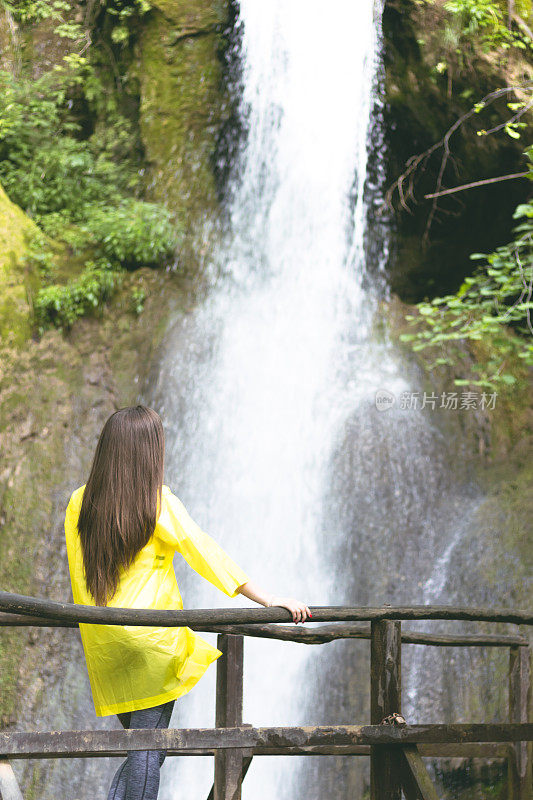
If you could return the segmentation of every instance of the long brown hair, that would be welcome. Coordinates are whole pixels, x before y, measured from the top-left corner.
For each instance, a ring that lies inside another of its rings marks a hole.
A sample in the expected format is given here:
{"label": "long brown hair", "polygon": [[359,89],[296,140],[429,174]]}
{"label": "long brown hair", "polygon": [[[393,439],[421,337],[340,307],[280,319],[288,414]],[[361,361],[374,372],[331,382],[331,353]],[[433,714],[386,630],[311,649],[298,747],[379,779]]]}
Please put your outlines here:
{"label": "long brown hair", "polygon": [[105,606],[118,589],[120,570],[128,568],[139,551],[147,544],[155,529],[162,488],[164,461],[164,434],[161,419],[155,411],[142,405],[120,409],[110,416],[103,427],[97,445],[90,474],[84,491],[78,523],[78,527],[82,548],[86,584],[97,605]]}

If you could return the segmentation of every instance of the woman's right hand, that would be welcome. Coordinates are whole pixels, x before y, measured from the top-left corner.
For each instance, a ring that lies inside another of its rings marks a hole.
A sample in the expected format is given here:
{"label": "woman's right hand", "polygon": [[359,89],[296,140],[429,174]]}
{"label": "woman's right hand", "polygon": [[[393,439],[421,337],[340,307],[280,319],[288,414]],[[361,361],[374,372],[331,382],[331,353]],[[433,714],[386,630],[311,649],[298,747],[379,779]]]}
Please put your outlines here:
{"label": "woman's right hand", "polygon": [[296,623],[305,621],[308,616],[312,617],[309,607],[304,603],[293,598],[289,597],[280,597],[274,596],[268,604],[269,607],[276,606],[280,606],[288,609],[291,613],[293,617],[293,621]]}

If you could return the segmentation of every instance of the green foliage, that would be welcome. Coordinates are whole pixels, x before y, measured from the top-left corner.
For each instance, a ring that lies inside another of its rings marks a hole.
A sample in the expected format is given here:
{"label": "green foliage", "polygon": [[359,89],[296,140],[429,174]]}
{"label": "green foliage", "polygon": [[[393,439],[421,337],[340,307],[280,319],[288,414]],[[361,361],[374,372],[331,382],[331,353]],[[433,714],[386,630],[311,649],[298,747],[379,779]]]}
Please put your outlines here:
{"label": "green foliage", "polygon": [[[476,385],[492,389],[502,385],[513,385],[516,381],[516,377],[505,369],[517,357],[526,365],[533,366],[533,201],[518,206],[513,217],[522,221],[513,230],[514,240],[489,254],[474,253],[470,257],[474,260],[484,259],[485,264],[477,269],[472,276],[466,278],[457,293],[417,304],[419,316],[409,315],[406,318],[414,333],[400,334],[400,340],[410,342],[414,351],[420,351],[429,347],[440,349],[440,355],[427,365],[429,369],[444,365],[458,366],[465,358],[464,348],[457,346],[465,342],[480,342],[489,349],[486,360],[469,368],[464,362],[461,366],[465,371],[465,377],[456,379],[456,385]],[[533,179],[533,146],[526,151],[530,159],[530,174]]]}
{"label": "green foliage", "polygon": [[171,257],[175,251],[178,243],[178,237],[168,211],[159,205],[132,199],[125,199],[115,208],[97,206],[91,209],[84,227],[90,235],[100,254],[131,269],[143,265],[147,266],[160,264]]}
{"label": "green foliage", "polygon": [[47,327],[53,326],[63,329],[69,329],[76,319],[92,312],[109,298],[122,281],[122,274],[118,271],[107,261],[88,262],[78,279],[66,285],[51,285],[44,288],[39,291],[34,301],[35,320],[40,333]]}
{"label": "green foliage", "polygon": [[56,271],[56,256],[43,235],[40,232],[34,236],[28,244],[28,248],[26,260],[26,265],[30,273],[37,276],[39,285],[53,282]]}
{"label": "green foliage", "polygon": [[120,190],[125,191],[130,185],[123,169],[105,154],[99,153],[90,141],[81,141],[75,136],[80,126],[68,115],[68,92],[82,79],[70,73],[46,73],[36,81],[16,80],[10,73],[3,71],[0,75],[0,180],[11,199],[39,222],[44,215],[64,211],[73,221],[83,218],[86,204],[104,201],[110,203],[119,201]]}
{"label": "green foliage", "polygon": [[83,219],[85,204],[104,200],[112,202],[118,198],[117,192],[109,182],[107,164],[102,171],[100,162],[94,158],[86,142],[80,142],[68,136],[62,136],[53,141],[46,142],[36,149],[29,160],[24,152],[24,148],[12,150],[9,157],[0,163],[0,180],[11,199],[38,222],[45,215],[67,209],[72,220]]}
{"label": "green foliage", "polygon": [[112,44],[122,48],[130,44],[132,34],[137,30],[140,19],[153,7],[149,0],[99,0],[99,4],[87,4],[84,23],[80,23],[75,15],[76,5],[64,0],[0,0],[0,5],[9,10],[16,22],[24,26],[31,26],[47,20],[55,22],[53,30],[55,35],[72,41],[75,56],[77,50],[84,52],[87,44],[93,38],[91,29],[95,27]]}
{"label": "green foliage", "polygon": [[[16,75],[0,70],[0,181],[11,199],[36,221],[44,233],[30,247],[27,270],[32,277],[31,291],[36,325],[41,330],[50,325],[68,329],[76,318],[95,309],[109,297],[120,279],[119,266],[160,265],[174,256],[181,236],[165,208],[133,198],[140,185],[142,151],[137,125],[121,112],[130,113],[128,100],[122,102],[107,75],[107,60],[97,48],[89,48],[95,29],[107,55],[113,51],[116,70],[120,69],[118,49],[129,40],[140,18],[152,7],[147,0],[102,0],[79,15],[80,7],[65,0],[0,0],[22,28],[48,23],[55,36],[69,40],[67,55],[37,78],[23,69]],[[74,262],[66,266],[64,248],[54,246],[50,240],[65,243]],[[141,292],[132,300],[135,313],[140,313],[145,299]],[[74,282],[68,277],[85,263],[85,268]]]}
{"label": "green foliage", "polygon": [[[22,0],[11,5],[6,3],[19,23],[30,26],[47,19],[54,20],[54,34],[72,40],[72,50],[57,64],[36,78],[23,72],[16,77],[7,71],[0,71],[0,180],[11,199],[41,224],[43,216],[61,211],[66,211],[71,221],[80,221],[85,216],[85,204],[103,203],[116,204],[123,195],[137,191],[140,178],[136,161],[140,151],[137,132],[133,123],[120,113],[115,93],[109,91],[95,65],[99,62],[87,50],[89,32],[74,20],[75,7],[64,0]],[[92,108],[97,121],[89,138],[83,135],[85,120],[81,109]],[[116,3],[110,2],[108,10],[114,14]]]}
{"label": "green foliage", "polygon": [[41,230],[52,239],[66,244],[73,255],[79,255],[86,251],[90,244],[90,237],[87,231],[78,225],[73,223],[69,211],[62,209],[59,211],[50,213],[41,217],[39,221]]}
{"label": "green foliage", "polygon": [[[85,40],[85,32],[82,25],[72,18],[73,4],[63,0],[0,0],[3,6],[10,10],[15,20],[24,25],[36,24],[45,20],[51,20],[55,22],[54,33],[63,38],[68,38],[76,42]],[[99,4],[103,13],[111,22],[110,38],[114,43],[123,45],[128,43],[133,28],[140,18],[150,10],[152,6],[149,0],[100,0]]]}
{"label": "green foliage", "polygon": [[144,308],[144,304],[146,299],[146,292],[142,286],[134,286],[132,290],[130,299],[132,312],[137,316],[141,314]]}
{"label": "green foliage", "polygon": [[41,139],[75,131],[78,127],[68,120],[66,105],[67,95],[81,80],[81,76],[64,69],[45,73],[35,80],[22,78],[18,79],[6,70],[0,71],[0,131],[2,151],[2,157],[6,156],[9,146],[17,146],[17,138],[22,135],[23,141],[20,146],[32,147]]}
{"label": "green foliage", "polygon": [[171,219],[169,212],[163,206],[129,198],[120,198],[116,206],[102,205],[82,205],[83,218],[73,225],[71,215],[64,210],[51,213],[41,218],[41,226],[44,232],[53,239],[59,240],[67,244],[74,255],[79,255],[89,250],[116,263],[129,269],[134,269],[140,266],[157,266],[166,262],[174,256],[182,237],[181,229]]}
{"label": "green foliage", "polygon": [[68,17],[72,10],[72,4],[64,0],[18,0],[18,2],[9,2],[9,0],[2,0],[2,5],[10,11],[16,21],[24,25],[36,24],[45,20],[51,20],[55,22],[54,33],[62,38],[68,38],[74,42],[78,42],[84,39],[84,33],[81,25]]}
{"label": "green foliage", "polygon": [[514,47],[525,49],[533,45],[521,32],[516,32],[507,28],[504,14],[500,5],[494,0],[448,0],[444,5],[445,9],[458,17],[461,28],[462,37],[468,41],[477,41],[485,52],[499,48],[507,49]]}
{"label": "green foliage", "polygon": [[114,23],[111,33],[111,39],[115,44],[124,45],[128,44],[134,24],[145,14],[152,8],[151,3],[147,0],[107,0],[106,7],[106,13],[113,19]]}

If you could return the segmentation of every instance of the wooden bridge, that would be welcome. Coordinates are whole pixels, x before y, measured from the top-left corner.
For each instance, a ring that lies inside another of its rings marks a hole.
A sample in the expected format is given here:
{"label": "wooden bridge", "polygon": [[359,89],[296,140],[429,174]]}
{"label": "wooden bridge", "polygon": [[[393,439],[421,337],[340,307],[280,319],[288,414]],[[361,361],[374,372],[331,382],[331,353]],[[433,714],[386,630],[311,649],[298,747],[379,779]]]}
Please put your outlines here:
{"label": "wooden bridge", "polygon": [[[279,624],[293,619],[289,611],[281,607],[201,610],[146,610],[92,607],[64,604],[0,592],[0,626],[78,627],[78,622],[167,627],[186,626],[198,631],[218,633],[217,646],[223,653],[217,662],[215,727],[206,729],[120,730],[24,732],[9,730],[0,732],[0,800],[23,800],[10,763],[13,759],[118,756],[133,750],[166,750],[168,755],[214,755],[214,782],[208,800],[240,800],[242,783],[253,757],[265,755],[364,756],[371,758],[371,800],[401,800],[402,794],[408,800],[437,800],[439,795],[424,764],[423,757],[449,757],[506,759],[508,766],[508,800],[532,800],[531,747],[533,732],[529,710],[531,702],[531,660],[527,637],[516,634],[475,634],[453,635],[402,630],[402,621],[435,620],[485,622],[532,626],[533,614],[521,611],[437,606],[362,608],[340,607],[311,607],[314,622],[330,623],[307,629]],[[252,636],[320,645],[341,638],[369,639],[371,658],[370,691],[370,725],[258,727],[243,723],[243,636]],[[443,647],[503,647],[509,650],[509,697],[508,720],[495,724],[407,724],[401,716],[401,646],[412,644]]]}

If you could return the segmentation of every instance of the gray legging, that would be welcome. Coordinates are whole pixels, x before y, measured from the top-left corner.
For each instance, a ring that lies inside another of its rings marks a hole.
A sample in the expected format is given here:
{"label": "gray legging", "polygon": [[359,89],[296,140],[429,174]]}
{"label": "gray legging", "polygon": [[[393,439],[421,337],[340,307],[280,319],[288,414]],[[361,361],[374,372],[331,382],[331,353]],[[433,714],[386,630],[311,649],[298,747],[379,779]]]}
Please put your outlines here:
{"label": "gray legging", "polygon": [[[131,751],[114,776],[108,795],[108,800],[157,800],[160,776],[160,766],[164,763],[166,751]],[[171,700],[165,704],[141,710],[118,714],[118,717],[124,728],[168,728],[175,700]]]}

